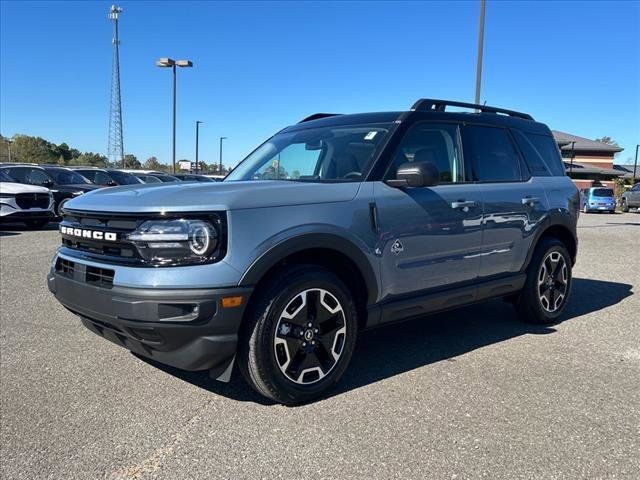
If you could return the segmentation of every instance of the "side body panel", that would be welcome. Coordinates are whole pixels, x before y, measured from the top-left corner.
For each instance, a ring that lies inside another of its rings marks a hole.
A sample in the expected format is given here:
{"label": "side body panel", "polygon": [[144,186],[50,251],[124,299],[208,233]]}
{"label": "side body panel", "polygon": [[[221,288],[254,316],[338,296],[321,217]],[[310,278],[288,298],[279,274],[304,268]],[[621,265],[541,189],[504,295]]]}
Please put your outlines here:
{"label": "side body panel", "polygon": [[490,277],[495,275],[515,273],[521,270],[536,234],[543,224],[549,206],[543,187],[535,176],[525,182],[513,182],[478,184],[484,208],[483,220],[482,249],[480,264],[480,277]]}
{"label": "side body panel", "polygon": [[[402,295],[471,280],[477,278],[480,258],[482,208],[479,191],[476,185],[463,183],[443,185],[433,187],[400,189],[392,188],[381,182],[375,182],[374,186],[380,230],[376,249],[381,256],[382,299],[391,296]],[[452,201],[477,201],[476,206],[460,209],[452,208]]]}

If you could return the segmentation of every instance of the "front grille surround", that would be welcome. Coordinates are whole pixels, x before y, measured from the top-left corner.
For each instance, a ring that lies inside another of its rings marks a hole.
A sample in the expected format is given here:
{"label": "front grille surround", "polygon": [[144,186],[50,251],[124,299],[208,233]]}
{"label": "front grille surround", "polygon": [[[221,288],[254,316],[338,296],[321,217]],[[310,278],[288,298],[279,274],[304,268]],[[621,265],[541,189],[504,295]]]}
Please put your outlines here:
{"label": "front grille surround", "polygon": [[145,261],[139,251],[137,245],[133,242],[126,240],[126,236],[134,231],[143,223],[148,220],[159,219],[178,219],[185,218],[206,220],[212,223],[218,232],[218,239],[219,245],[208,261],[199,264],[219,262],[226,254],[227,246],[227,221],[226,212],[152,213],[137,214],[102,212],[93,212],[64,209],[63,219],[60,223],[60,227],[68,227],[116,234],[117,241],[98,240],[93,238],[81,238],[61,233],[63,252],[68,255],[105,263],[131,266],[158,267],[175,266],[171,264],[163,265],[153,264]]}

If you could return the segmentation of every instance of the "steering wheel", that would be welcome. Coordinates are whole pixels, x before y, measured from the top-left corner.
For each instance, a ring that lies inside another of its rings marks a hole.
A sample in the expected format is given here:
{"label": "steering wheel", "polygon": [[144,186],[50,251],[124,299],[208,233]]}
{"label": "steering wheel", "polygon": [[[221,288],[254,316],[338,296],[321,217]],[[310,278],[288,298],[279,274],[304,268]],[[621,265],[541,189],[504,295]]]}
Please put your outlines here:
{"label": "steering wheel", "polygon": [[352,171],[343,176],[344,179],[354,179],[362,177],[362,172]]}

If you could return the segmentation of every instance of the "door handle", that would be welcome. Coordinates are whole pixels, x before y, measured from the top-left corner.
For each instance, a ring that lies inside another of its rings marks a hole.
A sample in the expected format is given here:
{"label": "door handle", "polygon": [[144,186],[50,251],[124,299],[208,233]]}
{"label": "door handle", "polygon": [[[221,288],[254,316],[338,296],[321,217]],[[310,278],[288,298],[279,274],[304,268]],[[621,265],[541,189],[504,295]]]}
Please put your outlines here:
{"label": "door handle", "polygon": [[477,202],[475,201],[471,201],[459,200],[451,203],[451,208],[456,209],[466,209],[477,206]]}
{"label": "door handle", "polygon": [[532,206],[540,201],[540,198],[536,197],[528,196],[521,199],[522,206],[523,205],[528,206]]}

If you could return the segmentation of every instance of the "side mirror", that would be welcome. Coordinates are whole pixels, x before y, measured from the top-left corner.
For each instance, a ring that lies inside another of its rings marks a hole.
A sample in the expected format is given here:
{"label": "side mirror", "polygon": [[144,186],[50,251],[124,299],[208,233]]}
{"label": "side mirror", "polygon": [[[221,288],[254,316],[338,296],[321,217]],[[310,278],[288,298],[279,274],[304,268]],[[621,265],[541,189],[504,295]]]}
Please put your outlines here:
{"label": "side mirror", "polygon": [[108,186],[117,186],[118,184],[114,181],[112,180],[108,180],[110,181],[107,181],[105,185]]}
{"label": "side mirror", "polygon": [[51,180],[45,180],[42,185],[43,187],[50,188],[54,186],[54,182]]}
{"label": "side mirror", "polygon": [[400,165],[397,171],[396,178],[386,181],[387,185],[395,188],[412,187],[428,187],[437,185],[439,180],[439,172],[436,166],[431,162],[407,162]]}

